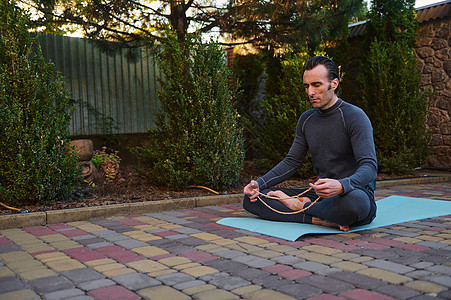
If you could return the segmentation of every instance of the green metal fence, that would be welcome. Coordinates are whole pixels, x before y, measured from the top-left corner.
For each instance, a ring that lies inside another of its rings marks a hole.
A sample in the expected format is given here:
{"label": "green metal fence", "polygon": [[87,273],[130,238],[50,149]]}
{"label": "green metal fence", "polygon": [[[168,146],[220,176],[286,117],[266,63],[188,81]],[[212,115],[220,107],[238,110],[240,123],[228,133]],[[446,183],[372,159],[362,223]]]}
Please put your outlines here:
{"label": "green metal fence", "polygon": [[117,134],[144,133],[153,125],[155,113],[158,108],[157,94],[158,82],[157,65],[155,56],[145,48],[137,49],[138,57],[133,63],[126,59],[126,49],[119,50],[114,54],[107,54],[95,46],[94,42],[86,39],[47,34],[40,34],[38,38],[44,57],[54,63],[57,71],[62,73],[66,80],[68,89],[71,93],[71,98],[84,105],[78,105],[73,114],[72,121],[69,129],[72,135],[96,135],[105,133],[101,126],[102,120],[101,116],[112,118],[118,123],[119,127],[111,132]]}

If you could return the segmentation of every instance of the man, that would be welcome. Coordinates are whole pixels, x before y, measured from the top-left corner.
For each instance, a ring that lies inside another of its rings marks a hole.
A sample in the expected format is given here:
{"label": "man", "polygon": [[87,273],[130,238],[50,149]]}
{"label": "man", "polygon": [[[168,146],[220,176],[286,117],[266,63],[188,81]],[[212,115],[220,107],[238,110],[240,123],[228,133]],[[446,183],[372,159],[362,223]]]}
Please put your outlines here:
{"label": "man", "polygon": [[[344,231],[348,231],[350,226],[356,226],[370,223],[376,215],[376,207],[373,190],[371,184],[377,176],[377,164],[371,122],[361,109],[338,98],[337,94],[339,87],[338,69],[333,61],[323,56],[315,56],[304,64],[303,83],[313,108],[303,113],[298,122],[294,141],[286,157],[270,171],[255,181],[251,181],[244,189],[245,196],[243,206],[248,211],[268,220],[308,223],[337,227]],[[292,176],[300,166],[309,150],[318,176],[317,182],[309,184],[311,189],[300,197],[288,198],[298,195],[307,189],[270,189],[270,187],[280,183]],[[312,205],[312,201],[319,197],[321,199]],[[259,192],[270,197],[261,196]],[[304,212],[293,213],[304,209]],[[262,203],[259,198],[267,204]]]}

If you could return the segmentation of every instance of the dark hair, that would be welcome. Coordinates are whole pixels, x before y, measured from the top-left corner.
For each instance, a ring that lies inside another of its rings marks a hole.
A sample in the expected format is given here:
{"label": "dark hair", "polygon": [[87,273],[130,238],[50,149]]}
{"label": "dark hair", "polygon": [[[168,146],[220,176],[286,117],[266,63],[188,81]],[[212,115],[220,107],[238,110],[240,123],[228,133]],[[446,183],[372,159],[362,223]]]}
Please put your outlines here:
{"label": "dark hair", "polygon": [[[328,77],[331,81],[335,79],[336,77],[339,81],[339,73],[338,68],[334,62],[330,59],[326,57],[322,56],[317,56],[310,58],[304,65],[304,70],[302,71],[310,70],[314,68],[319,65],[322,65],[327,69],[328,73]],[[340,85],[339,83],[336,89],[335,90],[336,95],[339,91],[340,89]]]}

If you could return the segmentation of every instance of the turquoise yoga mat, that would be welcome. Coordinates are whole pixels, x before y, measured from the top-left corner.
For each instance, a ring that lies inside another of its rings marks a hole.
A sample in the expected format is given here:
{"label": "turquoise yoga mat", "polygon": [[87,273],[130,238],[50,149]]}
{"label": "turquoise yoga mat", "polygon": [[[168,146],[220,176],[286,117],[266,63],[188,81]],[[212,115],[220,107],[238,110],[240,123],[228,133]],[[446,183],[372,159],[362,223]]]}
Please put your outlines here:
{"label": "turquoise yoga mat", "polygon": [[[381,227],[406,222],[447,215],[451,214],[451,201],[447,201],[399,196],[390,196],[376,202],[377,206],[377,215],[371,224],[351,228],[348,232],[353,232]],[[295,241],[300,237],[307,234],[327,234],[344,233],[338,229],[316,225],[288,222],[280,222],[264,220],[257,217],[234,217],[232,218],[225,218],[218,221],[218,224],[246,230],[291,241]]]}

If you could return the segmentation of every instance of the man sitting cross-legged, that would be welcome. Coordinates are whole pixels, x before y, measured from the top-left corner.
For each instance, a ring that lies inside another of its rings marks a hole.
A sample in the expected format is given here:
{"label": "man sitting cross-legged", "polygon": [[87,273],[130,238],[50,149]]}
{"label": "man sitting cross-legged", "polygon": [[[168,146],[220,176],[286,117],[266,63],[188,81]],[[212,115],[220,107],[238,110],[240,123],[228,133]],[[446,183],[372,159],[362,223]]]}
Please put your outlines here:
{"label": "man sitting cross-legged", "polygon": [[[337,227],[347,232],[350,226],[369,224],[377,214],[373,188],[371,184],[377,176],[377,165],[372,128],[369,118],[361,109],[338,98],[337,94],[339,87],[338,69],[333,61],[323,56],[315,56],[304,64],[303,83],[313,108],[303,113],[300,117],[297,125],[295,139],[286,157],[270,171],[255,181],[251,181],[244,189],[245,197],[242,205],[247,211],[269,220],[308,223]],[[319,178],[307,188],[295,189],[270,189],[270,187],[280,183],[291,177],[301,165],[309,150]],[[311,204],[319,197],[318,203]],[[264,203],[257,201],[259,197]],[[293,213],[301,210],[305,211]]]}

